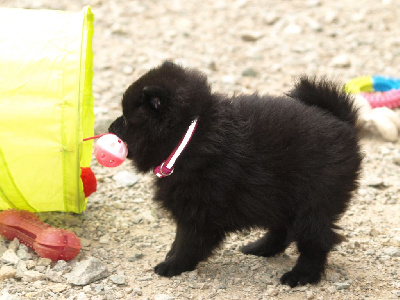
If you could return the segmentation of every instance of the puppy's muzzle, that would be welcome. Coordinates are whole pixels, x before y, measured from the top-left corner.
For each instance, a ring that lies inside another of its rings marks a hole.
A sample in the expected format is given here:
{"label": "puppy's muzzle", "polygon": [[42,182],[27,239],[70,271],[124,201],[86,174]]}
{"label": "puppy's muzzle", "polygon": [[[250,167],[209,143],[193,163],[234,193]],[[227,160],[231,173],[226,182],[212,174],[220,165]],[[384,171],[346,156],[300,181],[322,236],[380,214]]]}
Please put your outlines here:
{"label": "puppy's muzzle", "polygon": [[124,117],[122,116],[121,116],[118,118],[109,126],[108,131],[110,133],[112,133],[118,136],[120,139],[125,140],[126,136],[126,122]]}

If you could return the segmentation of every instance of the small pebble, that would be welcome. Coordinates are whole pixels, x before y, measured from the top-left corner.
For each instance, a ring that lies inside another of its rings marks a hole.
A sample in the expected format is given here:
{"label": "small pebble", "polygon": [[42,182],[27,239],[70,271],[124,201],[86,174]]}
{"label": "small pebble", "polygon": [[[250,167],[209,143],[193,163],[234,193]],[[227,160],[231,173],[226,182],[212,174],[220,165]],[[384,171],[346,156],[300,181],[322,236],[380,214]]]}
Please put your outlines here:
{"label": "small pebble", "polygon": [[60,283],[64,281],[65,280],[62,276],[62,273],[60,272],[56,272],[52,270],[47,270],[45,274],[45,277],[49,280],[53,282]]}
{"label": "small pebble", "polygon": [[395,247],[391,247],[389,248],[384,248],[383,251],[385,254],[390,256],[391,257],[400,257],[400,248]]}
{"label": "small pebble", "polygon": [[392,294],[400,298],[400,290],[394,290],[393,289]]}
{"label": "small pebble", "polygon": [[141,198],[136,198],[131,202],[136,203],[141,203],[145,202],[145,200]]}
{"label": "small pebble", "polygon": [[142,291],[140,287],[135,287],[134,289],[133,287],[132,293],[133,295],[138,296],[142,296]]}
{"label": "small pebble", "polygon": [[342,54],[344,55],[339,55],[334,57],[331,61],[331,65],[334,67],[345,68],[347,68],[351,66],[351,61],[348,55]]}
{"label": "small pebble", "polygon": [[5,245],[5,243],[3,239],[2,239],[0,235],[0,257],[2,256],[4,252],[8,249]]}
{"label": "small pebble", "polygon": [[321,5],[322,3],[322,1],[320,0],[310,0],[306,1],[307,8],[308,7],[313,8]]}
{"label": "small pebble", "polygon": [[134,256],[135,259],[139,259],[143,258],[143,253],[135,253]]}
{"label": "small pebble", "polygon": [[[22,243],[16,253],[18,257],[22,260],[28,260],[32,258],[32,255],[28,252],[28,248],[24,245]],[[21,245],[25,246],[25,248],[23,247],[21,247]]]}
{"label": "small pebble", "polygon": [[12,251],[16,252],[20,245],[20,243],[18,239],[16,238],[14,238],[13,241],[11,241],[8,247],[8,249],[12,250]]}
{"label": "small pebble", "polygon": [[110,242],[110,236],[107,234],[103,236],[99,239],[99,242],[102,244],[109,244]]}
{"label": "small pebble", "polygon": [[400,247],[400,236],[396,237],[395,237],[392,239],[391,240],[393,246]]}
{"label": "small pebble", "polygon": [[241,37],[243,41],[252,42],[254,42],[260,39],[263,35],[261,32],[257,32],[253,31],[251,32],[247,32],[242,34]]}
{"label": "small pebble", "polygon": [[133,74],[131,73],[135,70],[134,69],[132,66],[128,65],[127,65],[123,67],[122,72],[127,75]]}
{"label": "small pebble", "polygon": [[71,266],[65,261],[63,260],[59,260],[54,266],[52,269],[52,271],[57,272],[61,272],[63,274],[70,271],[71,270]]}
{"label": "small pebble", "polygon": [[89,299],[85,293],[83,292],[81,292],[77,295],[76,300],[85,300]]}
{"label": "small pebble", "polygon": [[39,272],[41,273],[45,273],[45,272],[47,268],[44,266],[35,266],[35,268],[34,269]]}
{"label": "small pebble", "polygon": [[122,285],[126,284],[126,276],[122,275],[111,275],[109,278],[113,283],[118,285]]}
{"label": "small pebble", "polygon": [[276,23],[279,19],[279,15],[275,13],[271,12],[273,13],[268,13],[265,15],[264,16],[264,20],[265,24],[270,25],[272,25]]}
{"label": "small pebble", "polygon": [[0,281],[6,279],[15,277],[17,271],[12,266],[4,265],[0,268]]}
{"label": "small pebble", "polygon": [[338,283],[334,283],[334,287],[335,286],[337,290],[341,290],[348,289],[350,287],[350,283],[346,282],[336,282]]}
{"label": "small pebble", "polygon": [[42,266],[46,267],[50,265],[52,261],[51,259],[47,258],[39,258],[38,263],[37,261],[37,266]]}
{"label": "small pebble", "polygon": [[68,285],[60,283],[56,283],[58,284],[50,285],[50,290],[55,293],[60,293],[66,290],[67,288],[68,290]]}
{"label": "small pebble", "polygon": [[301,34],[303,30],[302,27],[294,23],[291,23],[284,28],[284,33],[288,35],[296,35]]}
{"label": "small pebble", "polygon": [[164,294],[158,294],[154,296],[154,300],[175,300],[175,297],[170,295]]}
{"label": "small pebble", "polygon": [[138,177],[133,173],[129,171],[120,171],[113,176],[113,180],[117,183],[117,185],[124,187],[130,187],[134,185],[138,181]]}
{"label": "small pebble", "polygon": [[148,281],[153,279],[152,276],[153,275],[148,275],[141,277],[136,280],[140,281]]}
{"label": "small pebble", "polygon": [[314,295],[315,296],[313,292],[313,291],[308,290],[307,292],[306,290],[306,299],[309,300],[314,299]]}
{"label": "small pebble", "polygon": [[16,268],[16,272],[17,270],[16,276],[17,278],[21,278],[23,277],[25,272],[28,270],[26,261],[20,260],[17,265]]}
{"label": "small pebble", "polygon": [[252,68],[247,68],[249,69],[245,69],[242,73],[242,76],[249,77],[255,77],[257,76],[257,72]]}
{"label": "small pebble", "polygon": [[376,188],[380,188],[384,186],[383,180],[381,178],[374,176],[370,176],[365,180],[365,184],[368,186]]}
{"label": "small pebble", "polygon": [[223,76],[221,77],[221,81],[225,84],[227,84],[231,85],[235,84],[236,80],[236,77],[234,76],[228,75]]}
{"label": "small pebble", "polygon": [[91,240],[83,238],[80,238],[80,240],[82,247],[89,247],[91,244]]}
{"label": "small pebble", "polygon": [[98,294],[103,291],[104,291],[104,285],[102,284],[92,284],[92,290],[97,294]]}
{"label": "small pebble", "polygon": [[23,273],[22,281],[27,282],[34,282],[40,280],[45,279],[45,275],[37,271],[32,270],[28,270]]}

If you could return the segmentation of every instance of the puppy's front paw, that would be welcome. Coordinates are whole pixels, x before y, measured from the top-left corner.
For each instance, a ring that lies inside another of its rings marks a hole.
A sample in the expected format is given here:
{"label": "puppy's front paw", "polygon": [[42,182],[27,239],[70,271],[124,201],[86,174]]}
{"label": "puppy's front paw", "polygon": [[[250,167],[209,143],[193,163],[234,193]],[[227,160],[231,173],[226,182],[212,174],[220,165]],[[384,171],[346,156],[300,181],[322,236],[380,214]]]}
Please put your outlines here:
{"label": "puppy's front paw", "polygon": [[309,271],[303,271],[301,272],[293,270],[286,273],[281,277],[280,282],[283,284],[289,285],[292,288],[298,285],[306,285],[307,283],[314,284],[319,282],[321,278],[321,276],[320,272],[316,271],[311,272]]}
{"label": "puppy's front paw", "polygon": [[154,270],[157,274],[161,276],[170,277],[178,275],[182,273],[182,272],[194,270],[195,267],[186,265],[184,263],[177,261],[173,256],[168,258],[164,261],[165,262],[160,263],[156,266]]}

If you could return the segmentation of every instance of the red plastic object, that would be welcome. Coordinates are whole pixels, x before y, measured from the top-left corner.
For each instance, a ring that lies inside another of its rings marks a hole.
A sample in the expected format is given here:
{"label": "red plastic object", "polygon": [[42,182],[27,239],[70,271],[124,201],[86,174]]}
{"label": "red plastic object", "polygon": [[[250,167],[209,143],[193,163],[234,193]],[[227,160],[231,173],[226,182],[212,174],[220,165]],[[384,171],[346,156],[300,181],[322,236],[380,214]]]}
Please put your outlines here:
{"label": "red plastic object", "polygon": [[92,193],[96,192],[97,188],[97,181],[95,176],[93,172],[90,167],[81,167],[81,177],[83,185],[84,193],[86,198],[90,196]]}
{"label": "red plastic object", "polygon": [[41,257],[53,260],[71,260],[80,252],[81,248],[80,240],[74,233],[67,230],[55,228],[42,222],[33,212],[23,211],[12,209],[10,210],[6,210],[0,213],[0,234],[6,238],[12,240],[16,238],[22,243],[31,248]]}

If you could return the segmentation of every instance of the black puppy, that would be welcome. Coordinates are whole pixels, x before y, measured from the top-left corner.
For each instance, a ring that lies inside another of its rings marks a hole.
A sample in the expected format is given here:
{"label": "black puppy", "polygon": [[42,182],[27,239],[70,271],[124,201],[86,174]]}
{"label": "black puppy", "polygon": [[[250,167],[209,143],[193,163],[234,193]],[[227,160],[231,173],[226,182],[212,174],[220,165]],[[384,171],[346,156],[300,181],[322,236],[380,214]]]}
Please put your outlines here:
{"label": "black puppy", "polygon": [[229,233],[254,228],[269,229],[264,237],[242,248],[242,253],[268,257],[283,252],[291,242],[296,241],[300,255],[294,268],[281,277],[281,283],[293,286],[319,282],[324,270],[328,252],[341,240],[335,224],[345,210],[356,187],[362,160],[356,127],[357,111],[348,95],[328,81],[302,78],[287,97],[260,96],[256,94],[235,96],[231,98],[212,92],[205,76],[196,70],[186,69],[167,61],[159,67],[151,70],[136,81],[124,93],[122,102],[123,116],[115,120],[108,130],[127,142],[129,150],[128,156],[140,172],[147,172],[154,169],[157,176],[155,200],[171,213],[177,224],[176,237],[164,261],[155,267],[155,273],[169,277],[194,269],[199,262],[208,258]]}

